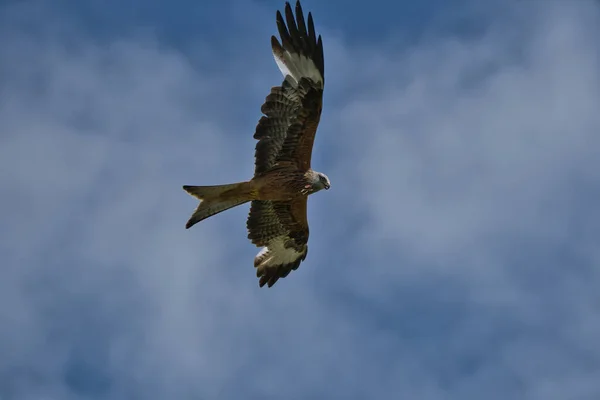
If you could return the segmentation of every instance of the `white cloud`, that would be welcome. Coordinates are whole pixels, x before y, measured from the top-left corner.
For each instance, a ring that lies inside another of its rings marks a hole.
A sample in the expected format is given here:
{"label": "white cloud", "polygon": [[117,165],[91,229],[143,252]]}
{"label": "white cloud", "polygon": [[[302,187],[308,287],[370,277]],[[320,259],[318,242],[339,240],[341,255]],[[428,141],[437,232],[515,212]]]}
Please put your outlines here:
{"label": "white cloud", "polygon": [[[179,186],[247,179],[252,169],[253,131],[261,101],[279,76],[273,61],[247,58],[254,47],[230,41],[231,52],[219,51],[210,43],[197,43],[203,52],[190,57],[144,37],[99,42],[83,35],[65,45],[65,35],[54,32],[43,37],[5,28],[11,38],[0,46],[3,92],[0,108],[0,191],[3,199],[0,295],[0,393],[12,398],[128,398],[351,397],[470,398],[587,399],[600,393],[596,374],[600,358],[595,342],[600,332],[596,241],[599,223],[591,195],[598,177],[598,91],[597,10],[585,2],[555,2],[543,8],[531,7],[517,15],[503,15],[483,37],[430,38],[407,49],[395,49],[389,40],[379,47],[357,49],[340,37],[326,36],[328,98],[316,146],[315,167],[332,177],[333,190],[310,199],[311,249],[303,267],[269,290],[259,289],[251,263],[256,250],[245,238],[245,207],[226,212],[187,231],[182,227],[196,204]],[[200,68],[218,54],[223,70]],[[263,53],[268,42],[253,45]],[[347,83],[359,81],[360,91]]]}
{"label": "white cloud", "polygon": [[[349,168],[359,176],[368,212],[374,216],[371,240],[398,239],[423,257],[461,250],[497,234],[522,235],[563,241],[569,233],[566,228],[573,179],[594,179],[598,175],[594,150],[599,141],[594,131],[600,124],[594,105],[598,97],[598,53],[593,46],[592,35],[587,26],[581,26],[574,12],[561,14],[554,9],[568,10],[573,7],[555,3],[533,35],[515,48],[518,53],[508,57],[505,48],[515,46],[492,32],[485,37],[463,41],[449,39],[423,49],[417,47],[407,60],[401,59],[388,66],[397,72],[386,80],[384,93],[364,99],[359,97],[343,108],[341,129],[353,145],[356,158],[348,158],[343,168]],[[480,75],[465,87],[465,80],[478,70]]]}

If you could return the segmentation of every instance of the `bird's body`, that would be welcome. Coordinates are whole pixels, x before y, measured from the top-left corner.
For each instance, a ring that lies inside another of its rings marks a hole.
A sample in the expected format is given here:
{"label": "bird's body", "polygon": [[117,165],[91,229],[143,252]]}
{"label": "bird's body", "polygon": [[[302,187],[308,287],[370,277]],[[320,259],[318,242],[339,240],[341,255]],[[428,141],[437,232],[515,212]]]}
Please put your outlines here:
{"label": "bird's body", "polygon": [[298,197],[307,196],[310,192],[312,185],[311,175],[313,174],[313,170],[305,172],[300,170],[294,166],[281,166],[283,167],[274,168],[270,170],[263,175],[256,177],[251,180],[258,196],[257,199],[261,200],[284,201],[290,201]]}
{"label": "bird's body", "polygon": [[312,170],[310,163],[315,135],[321,117],[324,75],[323,48],[321,38],[316,36],[311,13],[308,14],[308,28],[305,22],[301,6],[297,1],[295,18],[288,2],[285,8],[285,22],[281,13],[277,11],[277,24],[281,38],[281,44],[273,35],[271,42],[274,57],[285,79],[280,86],[273,87],[261,108],[263,114],[256,127],[254,138],[258,140],[255,151],[255,176],[249,181],[217,186],[183,186],[186,191],[200,200],[198,207],[185,226],[189,228],[204,219],[238,205],[251,202],[250,213],[247,221],[248,237],[254,244],[263,248],[256,257],[254,262],[261,287],[266,284],[270,287],[280,278],[287,276],[291,270],[295,270],[306,257],[309,232],[306,211],[307,197],[323,189],[329,189],[330,183],[326,175]]}

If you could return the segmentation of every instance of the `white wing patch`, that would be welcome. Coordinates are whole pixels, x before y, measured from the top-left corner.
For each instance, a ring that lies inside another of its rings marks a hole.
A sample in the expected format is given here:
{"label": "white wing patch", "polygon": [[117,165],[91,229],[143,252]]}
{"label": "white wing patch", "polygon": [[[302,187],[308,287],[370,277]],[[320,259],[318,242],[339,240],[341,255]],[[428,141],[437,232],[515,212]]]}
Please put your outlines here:
{"label": "white wing patch", "polygon": [[282,237],[278,237],[268,242],[268,246],[261,249],[255,259],[254,264],[257,270],[257,275],[260,279],[259,284],[262,288],[266,283],[270,288],[280,278],[284,278],[293,270],[297,269],[301,262],[307,256],[307,245],[303,246],[301,252],[292,247],[284,247],[285,240],[290,238]]}
{"label": "white wing patch", "polygon": [[273,54],[278,67],[285,78],[295,87],[302,78],[309,78],[315,83],[323,87],[323,78],[321,74],[313,61],[309,58],[300,54],[292,53],[286,50],[280,51],[273,49]]}
{"label": "white wing patch", "polygon": [[255,258],[258,262],[256,266],[266,268],[294,263],[299,258],[303,256],[303,252],[299,252],[292,248],[285,248],[283,238],[277,238],[271,241],[270,241],[268,246],[261,249]]}

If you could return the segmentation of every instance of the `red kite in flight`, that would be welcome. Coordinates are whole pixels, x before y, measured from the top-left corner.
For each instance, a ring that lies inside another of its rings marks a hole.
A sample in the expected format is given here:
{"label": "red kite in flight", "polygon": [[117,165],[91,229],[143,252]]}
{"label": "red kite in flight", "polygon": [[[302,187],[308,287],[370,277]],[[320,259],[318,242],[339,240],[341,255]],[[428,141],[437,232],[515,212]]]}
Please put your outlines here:
{"label": "red kite in flight", "polygon": [[213,215],[247,202],[251,202],[250,212],[247,221],[248,237],[256,246],[262,247],[254,261],[260,288],[266,284],[270,287],[296,269],[307,256],[309,231],[307,216],[307,199],[309,195],[330,187],[328,176],[310,169],[313,144],[321,113],[324,84],[324,62],[321,36],[316,36],[311,12],[305,22],[299,0],[295,8],[295,16],[288,1],[285,6],[285,20],[278,10],[276,20],[281,42],[274,36],[270,39],[275,62],[284,76],[281,86],[273,87],[261,108],[263,114],[255,129],[254,138],[258,140],[255,149],[255,172],[251,181],[215,186],[183,186],[185,191],[201,201],[186,225],[186,229]]}

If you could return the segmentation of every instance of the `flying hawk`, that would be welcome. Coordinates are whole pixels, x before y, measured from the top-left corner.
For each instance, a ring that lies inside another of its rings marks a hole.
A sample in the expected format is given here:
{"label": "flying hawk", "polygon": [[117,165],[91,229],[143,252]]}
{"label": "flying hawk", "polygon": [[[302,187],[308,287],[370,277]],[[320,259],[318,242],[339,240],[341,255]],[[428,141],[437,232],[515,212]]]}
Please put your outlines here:
{"label": "flying hawk", "polygon": [[182,186],[185,191],[201,201],[186,225],[186,229],[213,215],[247,202],[251,202],[250,212],[247,221],[248,237],[256,246],[262,247],[254,261],[260,288],[266,284],[270,287],[296,269],[307,256],[309,231],[307,216],[307,196],[330,187],[329,177],[311,169],[311,159],[313,144],[322,109],[322,101],[324,85],[324,62],[321,36],[316,37],[312,15],[308,14],[306,25],[300,3],[297,1],[294,14],[289,3],[285,3],[285,20],[278,10],[276,20],[281,42],[273,35],[271,39],[272,51],[276,62],[284,77],[282,84],[272,88],[261,108],[263,114],[255,129],[254,138],[258,140],[255,149],[255,170],[253,178],[249,181],[217,186]]}

